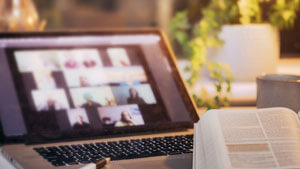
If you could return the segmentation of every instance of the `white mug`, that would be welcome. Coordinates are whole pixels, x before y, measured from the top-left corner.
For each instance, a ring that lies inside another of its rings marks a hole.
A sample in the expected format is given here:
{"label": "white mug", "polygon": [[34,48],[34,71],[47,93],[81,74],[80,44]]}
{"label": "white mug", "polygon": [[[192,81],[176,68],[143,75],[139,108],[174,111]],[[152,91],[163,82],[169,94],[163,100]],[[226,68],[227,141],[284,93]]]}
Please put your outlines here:
{"label": "white mug", "polygon": [[300,111],[300,76],[293,75],[277,74],[269,74],[267,75],[259,76],[256,81],[257,83],[257,108],[278,107],[286,107],[298,112]]}

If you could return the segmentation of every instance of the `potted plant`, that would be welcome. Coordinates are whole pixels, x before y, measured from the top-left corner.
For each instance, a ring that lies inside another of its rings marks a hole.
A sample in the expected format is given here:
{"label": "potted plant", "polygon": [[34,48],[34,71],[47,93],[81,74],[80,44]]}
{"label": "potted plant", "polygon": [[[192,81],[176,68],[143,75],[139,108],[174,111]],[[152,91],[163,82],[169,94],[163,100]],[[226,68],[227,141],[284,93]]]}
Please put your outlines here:
{"label": "potted plant", "polygon": [[[297,12],[299,8],[300,0],[211,0],[209,4],[202,10],[202,18],[194,24],[189,23],[188,11],[182,11],[177,13],[171,22],[171,31],[174,38],[181,46],[184,55],[189,57],[190,65],[184,69],[191,74],[187,82],[198,107],[217,108],[223,105],[229,105],[228,96],[231,90],[231,83],[233,79],[238,80],[255,80],[255,78],[260,72],[273,73],[276,69],[276,64],[279,57],[279,29],[285,29],[293,27]],[[209,77],[213,80],[216,91],[216,96],[209,96],[208,92],[203,87],[200,92],[195,90],[195,85],[201,77],[201,73],[204,69],[209,73]]]}

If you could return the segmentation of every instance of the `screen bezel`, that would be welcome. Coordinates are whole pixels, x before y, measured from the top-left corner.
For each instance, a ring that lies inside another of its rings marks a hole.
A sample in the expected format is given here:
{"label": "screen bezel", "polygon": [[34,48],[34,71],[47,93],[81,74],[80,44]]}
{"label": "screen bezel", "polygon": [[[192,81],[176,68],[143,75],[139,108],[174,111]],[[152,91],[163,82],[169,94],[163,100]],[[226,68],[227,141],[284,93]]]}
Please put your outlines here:
{"label": "screen bezel", "polygon": [[[175,130],[191,128],[193,127],[193,123],[199,120],[196,107],[194,103],[189,94],[184,81],[181,75],[178,70],[178,67],[175,61],[175,57],[165,36],[161,30],[153,28],[146,29],[133,29],[111,30],[82,31],[71,31],[49,32],[34,32],[12,33],[6,33],[0,34],[0,39],[4,39],[11,38],[15,39],[22,38],[36,38],[64,36],[88,36],[95,35],[93,36],[102,35],[114,35],[147,34],[156,34],[160,36],[162,40],[159,42],[164,54],[167,58],[171,66],[172,71],[172,75],[173,75],[180,93],[190,113],[192,121],[188,122],[172,122],[160,124],[147,125],[141,126],[136,126],[127,128],[123,128],[113,131],[104,131],[98,135],[78,137],[79,138],[60,138],[41,140],[37,142],[49,142],[67,140],[73,140],[93,138],[99,137],[114,136],[130,134],[134,133],[155,132],[162,132],[170,130],[175,131]],[[24,140],[24,136],[17,137],[17,139],[14,137],[7,137],[3,135],[4,139],[0,139],[5,141],[5,143],[10,142],[19,142],[20,140]],[[20,90],[17,86],[16,84],[16,90]],[[29,142],[33,143],[31,139],[29,139]],[[20,94],[20,91],[16,92]],[[14,73],[11,75],[14,76]],[[24,110],[22,107],[22,111]],[[15,77],[12,78],[15,79]]]}

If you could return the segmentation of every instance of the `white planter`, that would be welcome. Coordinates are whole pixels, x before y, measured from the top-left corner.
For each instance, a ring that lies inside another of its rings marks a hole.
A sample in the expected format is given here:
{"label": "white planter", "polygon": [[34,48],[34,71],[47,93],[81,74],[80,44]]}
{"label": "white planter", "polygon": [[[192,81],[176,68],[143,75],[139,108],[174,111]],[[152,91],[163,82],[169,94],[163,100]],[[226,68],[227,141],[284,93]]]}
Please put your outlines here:
{"label": "white planter", "polygon": [[252,24],[250,25],[227,25],[223,27],[220,37],[225,41],[224,45],[219,49],[208,49],[208,56],[209,60],[220,61],[226,63],[230,65],[232,70],[234,80],[239,81],[255,81],[257,76],[263,73],[276,73],[277,67],[277,63],[279,58],[280,52],[279,30],[268,24]]}

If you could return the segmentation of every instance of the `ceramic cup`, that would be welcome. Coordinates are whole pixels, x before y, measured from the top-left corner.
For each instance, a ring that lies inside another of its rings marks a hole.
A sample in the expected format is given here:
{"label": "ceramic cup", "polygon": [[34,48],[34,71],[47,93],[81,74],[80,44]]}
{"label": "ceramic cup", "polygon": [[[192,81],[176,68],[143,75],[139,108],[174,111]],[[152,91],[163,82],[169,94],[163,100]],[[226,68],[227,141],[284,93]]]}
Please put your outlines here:
{"label": "ceramic cup", "polygon": [[298,112],[300,111],[300,76],[293,75],[277,74],[269,74],[257,77],[256,81],[257,85],[257,108],[278,107],[286,107]]}

